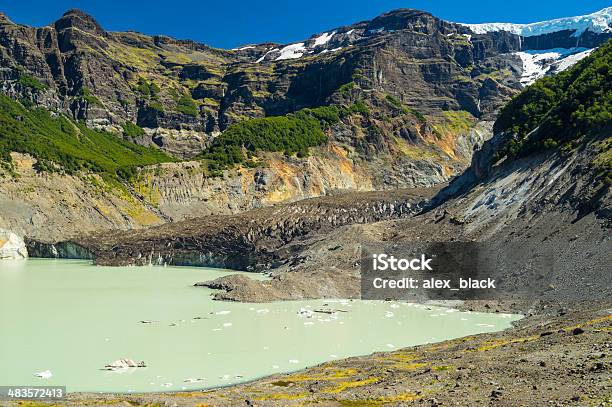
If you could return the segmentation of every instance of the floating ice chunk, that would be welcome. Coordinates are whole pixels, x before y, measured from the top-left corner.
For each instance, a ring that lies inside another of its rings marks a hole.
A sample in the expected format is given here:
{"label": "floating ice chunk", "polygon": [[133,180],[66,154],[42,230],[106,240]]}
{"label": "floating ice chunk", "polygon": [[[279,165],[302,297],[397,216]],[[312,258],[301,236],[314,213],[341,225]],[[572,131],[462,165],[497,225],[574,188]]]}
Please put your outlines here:
{"label": "floating ice chunk", "polygon": [[385,316],[386,318],[390,318],[394,317],[394,313],[390,311],[386,311],[388,312],[385,312]]}
{"label": "floating ice chunk", "polygon": [[269,313],[269,309],[265,308],[263,309],[258,309],[256,312],[259,314],[265,314]]}
{"label": "floating ice chunk", "polygon": [[281,368],[277,365],[272,365],[272,368],[274,369],[278,369]]}
{"label": "floating ice chunk", "polygon": [[218,315],[226,315],[231,313],[231,311],[227,310],[221,310],[223,311],[219,311],[214,314]]}
{"label": "floating ice chunk", "polygon": [[309,321],[307,322],[302,323],[306,326],[309,326],[314,325],[314,322]]}
{"label": "floating ice chunk", "polygon": [[135,362],[133,359],[123,358],[105,365],[104,369],[112,371],[124,371],[130,368],[138,368],[147,367],[144,361],[139,362]]}
{"label": "floating ice chunk", "polygon": [[400,306],[397,304],[392,304],[389,306],[393,309],[398,309]]}
{"label": "floating ice chunk", "polygon": [[294,359],[291,359],[287,361],[292,364],[296,364],[299,363],[299,360]]}
{"label": "floating ice chunk", "polygon": [[334,354],[329,355],[330,358],[338,358],[338,356]]}
{"label": "floating ice chunk", "polygon": [[226,322],[228,323],[224,323],[223,326],[226,327],[231,327],[233,324],[230,322]]}
{"label": "floating ice chunk", "polygon": [[173,383],[164,383],[160,385],[163,387],[169,387],[173,386]]}
{"label": "floating ice chunk", "polygon": [[183,381],[185,383],[195,383],[199,382],[204,381],[204,378],[188,378]]}
{"label": "floating ice chunk", "polygon": [[395,345],[391,344],[387,344],[386,346],[390,348],[395,348]]}
{"label": "floating ice chunk", "polygon": [[43,379],[50,379],[53,375],[51,371],[50,370],[46,370],[46,371],[39,372],[34,374],[34,376]]}
{"label": "floating ice chunk", "polygon": [[313,315],[313,311],[309,309],[303,307],[298,310],[297,314],[301,317],[311,318]]}

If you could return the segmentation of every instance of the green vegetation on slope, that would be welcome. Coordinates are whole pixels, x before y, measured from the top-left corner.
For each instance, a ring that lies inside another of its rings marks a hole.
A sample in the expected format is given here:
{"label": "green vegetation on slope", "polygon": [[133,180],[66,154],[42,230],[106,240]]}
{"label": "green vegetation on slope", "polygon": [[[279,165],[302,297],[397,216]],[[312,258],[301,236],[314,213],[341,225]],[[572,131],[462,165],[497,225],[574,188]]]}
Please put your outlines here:
{"label": "green vegetation on slope", "polygon": [[591,55],[578,63],[574,67],[555,76],[542,78],[526,89],[503,108],[494,128],[495,133],[507,132],[514,135],[498,153],[497,159],[520,157],[536,151],[560,146],[566,150],[572,149],[572,142],[585,135],[596,135],[605,130],[609,130],[612,122],[612,41],[609,41]]}
{"label": "green vegetation on slope", "polygon": [[129,121],[122,124],[122,127],[126,136],[133,138],[139,137],[145,135],[145,131],[139,126]]}
{"label": "green vegetation on slope", "polygon": [[184,95],[179,98],[177,105],[177,111],[184,114],[195,117],[199,114],[197,107],[194,101],[190,96]]}
{"label": "green vegetation on slope", "polygon": [[278,152],[283,152],[287,155],[296,154],[300,157],[306,156],[310,147],[324,144],[327,140],[324,130],[331,125],[340,121],[341,116],[347,114],[349,110],[333,106],[328,106],[310,109],[306,109],[284,116],[271,117],[252,119],[231,125],[223,134],[216,138],[211,147],[203,153],[202,158],[208,160],[212,171],[247,162],[247,156],[259,151]]}
{"label": "green vegetation on slope", "polygon": [[17,82],[23,86],[32,89],[39,91],[43,91],[47,89],[47,86],[42,83],[36,78],[35,77],[25,73],[21,73]]}
{"label": "green vegetation on slope", "polygon": [[110,133],[91,130],[81,123],[76,123],[61,115],[54,119],[47,111],[41,108],[30,110],[6,96],[0,94],[0,162],[11,163],[10,152],[28,153],[38,160],[37,168],[41,171],[62,171],[71,174],[81,170],[85,170],[127,178],[132,176],[136,167],[174,160],[159,150],[144,147],[125,141]]}

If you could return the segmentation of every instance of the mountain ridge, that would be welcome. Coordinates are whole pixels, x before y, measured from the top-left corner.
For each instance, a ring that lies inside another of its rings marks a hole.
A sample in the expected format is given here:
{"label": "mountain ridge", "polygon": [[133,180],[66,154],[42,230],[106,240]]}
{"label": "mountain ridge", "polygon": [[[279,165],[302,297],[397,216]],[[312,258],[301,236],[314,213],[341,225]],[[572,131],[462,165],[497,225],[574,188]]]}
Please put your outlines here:
{"label": "mountain ridge", "polygon": [[[570,65],[586,55],[592,48],[566,49],[562,52],[519,51],[525,47],[564,46],[577,41],[569,33],[535,38],[533,44],[509,32],[474,34],[467,28],[418,10],[398,10],[334,31],[315,34],[300,46],[261,44],[234,51],[216,49],[196,42],[129,32],[106,32],[90,15],[72,9],[53,24],[37,29],[0,20],[0,91],[29,109],[41,109],[141,146],[159,149],[182,162],[121,170],[126,175],[121,196],[140,208],[138,220],[186,219],[194,213],[233,213],[258,206],[329,194],[338,188],[379,190],[439,185],[467,167],[473,153],[491,134],[491,127],[499,109],[529,82]],[[339,116],[324,126],[324,137],[306,148],[287,148],[287,143],[257,142],[242,133],[258,127],[283,131],[292,139],[319,109],[326,118]],[[29,154],[29,158],[17,158],[14,165],[24,171],[23,184],[46,182],[47,169],[55,167],[40,150],[23,148],[12,153]],[[29,212],[47,218],[39,204],[16,183],[4,183],[4,192]],[[121,211],[112,214],[101,207],[95,222],[122,228],[139,227],[142,223],[128,213],[120,223]],[[21,232],[31,234],[34,228],[16,210],[7,221]],[[607,35],[583,34],[580,39],[586,45],[599,46]],[[51,230],[54,236],[75,233],[74,225],[60,223]],[[75,198],[89,195],[87,183],[77,182]],[[13,154],[5,152],[1,155],[10,167]],[[169,177],[183,177],[183,185],[176,185]],[[60,167],[54,178],[70,175]],[[217,191],[228,199],[209,199]],[[84,162],[82,168],[96,168],[93,162]],[[54,194],[45,195],[45,199],[56,199]]]}

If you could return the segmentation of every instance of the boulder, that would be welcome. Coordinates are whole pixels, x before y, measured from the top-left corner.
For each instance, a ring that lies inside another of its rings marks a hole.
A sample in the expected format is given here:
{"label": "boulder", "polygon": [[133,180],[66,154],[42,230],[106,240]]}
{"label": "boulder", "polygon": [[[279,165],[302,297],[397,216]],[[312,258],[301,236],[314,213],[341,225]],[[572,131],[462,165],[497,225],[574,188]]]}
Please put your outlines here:
{"label": "boulder", "polygon": [[0,228],[0,259],[24,259],[28,257],[28,252],[24,240],[13,232]]}

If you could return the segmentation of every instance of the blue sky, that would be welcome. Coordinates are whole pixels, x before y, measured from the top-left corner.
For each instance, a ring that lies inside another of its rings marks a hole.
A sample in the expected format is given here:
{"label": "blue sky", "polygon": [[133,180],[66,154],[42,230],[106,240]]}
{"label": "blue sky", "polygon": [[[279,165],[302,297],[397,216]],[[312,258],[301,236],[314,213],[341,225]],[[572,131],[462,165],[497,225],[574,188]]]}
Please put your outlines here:
{"label": "blue sky", "polygon": [[487,1],[465,0],[309,0],[305,1],[279,0],[147,0],[0,0],[0,11],[4,12],[15,22],[37,26],[43,26],[55,20],[69,8],[79,8],[93,15],[106,30],[113,31],[134,30],[149,34],[164,34],[183,39],[192,39],[218,47],[229,48],[248,43],[273,42],[285,43],[300,40],[331,28],[371,18],[389,10],[405,7],[426,10],[437,16],[451,21],[471,23],[488,22],[505,22],[526,23],[561,17],[587,14],[612,5],[612,0],[589,0],[585,1],[567,0],[505,0]]}

